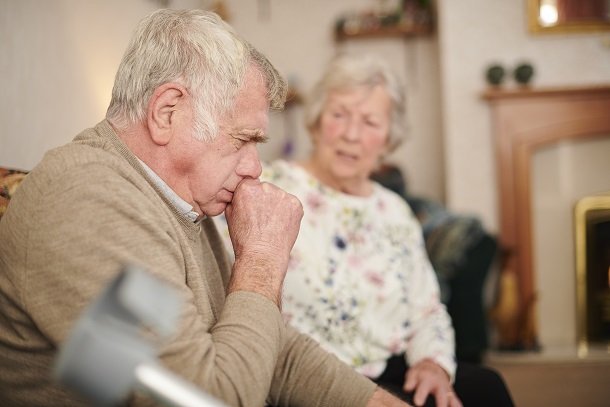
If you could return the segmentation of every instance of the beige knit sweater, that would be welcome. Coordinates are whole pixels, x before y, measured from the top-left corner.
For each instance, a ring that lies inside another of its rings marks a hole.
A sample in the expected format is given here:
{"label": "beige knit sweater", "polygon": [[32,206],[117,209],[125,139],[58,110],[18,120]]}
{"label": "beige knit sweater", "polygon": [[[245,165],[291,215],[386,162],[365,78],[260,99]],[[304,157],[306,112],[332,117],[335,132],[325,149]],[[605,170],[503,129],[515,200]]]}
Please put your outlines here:
{"label": "beige knit sweater", "polygon": [[[49,152],[21,185],[0,223],[0,405],[30,405],[63,406],[87,404],[77,397],[52,383],[51,370],[58,349],[83,310],[99,294],[125,263],[137,263],[179,289],[186,303],[178,333],[161,349],[160,358],[165,366],[230,405],[261,406],[266,402],[276,405],[312,406],[363,406],[375,390],[375,385],[320,349],[313,341],[284,326],[278,308],[270,301],[256,293],[241,291],[225,296],[230,269],[225,257],[222,244],[212,222],[208,219],[197,225],[182,217],[152,184],[134,156],[116,135],[108,122],[103,121],[94,128],[84,131],[69,144]],[[134,397],[131,405],[153,404],[147,397]]]}

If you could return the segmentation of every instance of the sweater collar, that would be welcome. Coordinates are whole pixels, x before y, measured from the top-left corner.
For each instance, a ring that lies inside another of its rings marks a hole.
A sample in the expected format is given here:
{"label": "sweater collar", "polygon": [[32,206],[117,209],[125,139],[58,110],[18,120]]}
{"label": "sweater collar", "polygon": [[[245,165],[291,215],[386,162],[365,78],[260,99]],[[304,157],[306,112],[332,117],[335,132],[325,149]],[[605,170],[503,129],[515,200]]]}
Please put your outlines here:
{"label": "sweater collar", "polygon": [[[194,207],[183,199],[168,185],[148,166],[144,162],[138,158],[139,163],[140,163],[152,182],[153,182],[165,197],[169,201],[174,205],[179,212],[193,222],[200,221],[198,213],[192,209]],[[203,214],[202,218],[206,216]]]}

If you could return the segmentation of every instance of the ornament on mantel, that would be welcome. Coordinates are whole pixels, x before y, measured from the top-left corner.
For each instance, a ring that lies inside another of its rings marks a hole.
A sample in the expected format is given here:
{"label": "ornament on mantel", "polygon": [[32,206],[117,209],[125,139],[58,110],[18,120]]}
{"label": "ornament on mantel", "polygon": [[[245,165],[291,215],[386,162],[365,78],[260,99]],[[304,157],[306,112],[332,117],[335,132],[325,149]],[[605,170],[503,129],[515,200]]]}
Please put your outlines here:
{"label": "ornament on mantel", "polygon": [[486,79],[489,84],[493,86],[500,86],[504,80],[505,74],[505,70],[503,66],[499,64],[492,64],[487,68],[485,73]]}
{"label": "ornament on mantel", "polygon": [[514,78],[520,86],[528,86],[534,74],[534,68],[530,63],[524,62],[518,65],[515,69],[513,73]]}

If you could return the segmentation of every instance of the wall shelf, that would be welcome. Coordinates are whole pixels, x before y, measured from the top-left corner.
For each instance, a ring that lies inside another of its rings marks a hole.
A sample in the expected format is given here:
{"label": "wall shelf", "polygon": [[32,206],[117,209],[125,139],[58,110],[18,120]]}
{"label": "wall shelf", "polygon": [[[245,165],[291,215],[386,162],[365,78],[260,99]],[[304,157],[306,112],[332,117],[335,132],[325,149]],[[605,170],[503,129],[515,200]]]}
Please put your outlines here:
{"label": "wall shelf", "polygon": [[433,25],[421,25],[403,26],[397,25],[395,26],[389,26],[370,29],[361,29],[352,32],[344,30],[334,32],[336,41],[343,41],[349,39],[385,38],[399,38],[432,35],[434,31]]}

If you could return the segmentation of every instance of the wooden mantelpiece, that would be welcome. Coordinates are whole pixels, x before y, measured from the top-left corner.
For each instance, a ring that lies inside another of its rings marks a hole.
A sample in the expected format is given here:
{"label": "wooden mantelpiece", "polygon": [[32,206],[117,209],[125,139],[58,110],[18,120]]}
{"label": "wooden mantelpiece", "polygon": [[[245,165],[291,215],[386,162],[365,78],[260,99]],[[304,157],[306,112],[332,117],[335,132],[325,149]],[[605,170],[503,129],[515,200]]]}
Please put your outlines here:
{"label": "wooden mantelpiece", "polygon": [[513,329],[508,330],[509,334],[499,340],[502,346],[528,349],[537,346],[537,331],[534,305],[536,297],[532,226],[531,183],[531,160],[534,153],[541,147],[564,140],[573,140],[609,136],[610,132],[610,85],[590,87],[523,89],[509,90],[491,89],[483,93],[483,97],[491,106],[493,131],[496,145],[500,215],[500,243],[504,256],[502,273],[512,273],[516,276],[518,292],[518,305],[512,320]]}
{"label": "wooden mantelpiece", "polygon": [[610,90],[610,84],[606,86],[574,87],[535,88],[526,87],[507,90],[492,88],[489,89],[483,93],[483,98],[491,102],[491,101],[503,99],[519,99],[563,96],[588,95],[593,95],[597,94],[602,95],[607,94]]}

